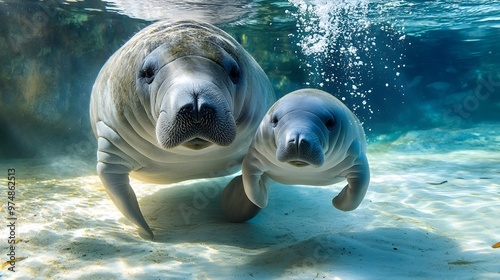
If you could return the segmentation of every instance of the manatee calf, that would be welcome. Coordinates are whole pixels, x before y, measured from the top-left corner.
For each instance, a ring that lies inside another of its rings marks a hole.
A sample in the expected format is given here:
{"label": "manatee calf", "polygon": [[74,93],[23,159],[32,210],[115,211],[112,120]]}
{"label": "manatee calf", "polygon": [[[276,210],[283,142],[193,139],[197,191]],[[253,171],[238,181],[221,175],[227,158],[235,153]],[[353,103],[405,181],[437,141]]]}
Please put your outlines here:
{"label": "manatee calf", "polygon": [[242,165],[242,175],[234,178],[222,193],[222,205],[226,216],[230,221],[243,222],[255,216],[261,208],[267,207],[268,199],[268,190],[273,180],[284,184],[305,185],[328,185],[347,180],[347,184],[333,200],[333,205],[340,210],[349,211],[357,208],[365,196],[370,181],[370,172],[366,154],[366,143],[364,131],[357,117],[338,99],[323,91],[312,89],[302,89],[288,94],[277,101],[269,110],[261,122]]}

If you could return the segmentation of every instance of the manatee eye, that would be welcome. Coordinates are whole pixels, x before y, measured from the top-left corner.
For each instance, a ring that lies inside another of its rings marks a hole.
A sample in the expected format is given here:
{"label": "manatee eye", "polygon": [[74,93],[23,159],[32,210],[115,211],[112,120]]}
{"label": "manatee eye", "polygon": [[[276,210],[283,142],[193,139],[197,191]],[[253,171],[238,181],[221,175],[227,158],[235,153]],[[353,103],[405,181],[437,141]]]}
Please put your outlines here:
{"label": "manatee eye", "polygon": [[233,84],[237,84],[239,82],[240,76],[240,71],[238,66],[237,65],[233,65],[230,70],[229,73],[230,78],[233,83]]}
{"label": "manatee eye", "polygon": [[148,84],[150,84],[153,82],[155,74],[153,67],[149,66],[147,66],[141,70],[139,75],[141,79],[142,78],[146,80],[144,81]]}
{"label": "manatee eye", "polygon": [[233,84],[237,84],[239,81],[241,76],[241,72],[238,63],[228,54],[226,54],[221,60],[219,63],[224,69],[228,75],[231,80]]}
{"label": "manatee eye", "polygon": [[325,126],[328,128],[326,129],[333,130],[335,124],[335,120],[333,118],[329,118],[325,120]]}
{"label": "manatee eye", "polygon": [[277,126],[278,122],[279,121],[277,116],[275,115],[273,115],[271,119],[271,125],[273,128]]}

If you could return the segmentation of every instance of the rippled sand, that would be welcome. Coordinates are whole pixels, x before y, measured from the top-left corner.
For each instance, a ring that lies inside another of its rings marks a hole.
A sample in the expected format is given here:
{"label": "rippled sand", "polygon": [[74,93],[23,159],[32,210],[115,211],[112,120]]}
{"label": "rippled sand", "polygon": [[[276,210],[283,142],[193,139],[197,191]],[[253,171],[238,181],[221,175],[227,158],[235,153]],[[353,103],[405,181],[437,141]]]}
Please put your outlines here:
{"label": "rippled sand", "polygon": [[[384,143],[384,136],[368,147],[373,178],[367,196],[359,208],[352,212],[340,212],[331,205],[331,200],[344,184],[321,187],[275,185],[271,190],[269,204],[257,217],[244,224],[231,224],[222,220],[218,194],[230,178],[191,181],[173,185],[161,186],[132,181],[145,216],[156,234],[154,241],[149,240],[121,215],[108,198],[97,176],[93,174],[93,162],[65,159],[2,162],[0,171],[12,167],[16,169],[17,188],[16,273],[7,270],[6,253],[2,254],[3,267],[0,274],[8,279],[160,279],[181,278],[212,279],[232,277],[254,279],[274,278],[291,279],[401,279],[405,278],[452,279],[491,279],[500,277],[500,250],[492,247],[500,238],[500,225],[498,221],[500,210],[500,138],[493,125],[478,129],[449,132],[437,130],[408,133]],[[8,233],[4,227],[1,234],[6,252]],[[2,220],[6,222],[6,204],[2,203]],[[7,186],[6,176],[1,175],[0,185]]]}

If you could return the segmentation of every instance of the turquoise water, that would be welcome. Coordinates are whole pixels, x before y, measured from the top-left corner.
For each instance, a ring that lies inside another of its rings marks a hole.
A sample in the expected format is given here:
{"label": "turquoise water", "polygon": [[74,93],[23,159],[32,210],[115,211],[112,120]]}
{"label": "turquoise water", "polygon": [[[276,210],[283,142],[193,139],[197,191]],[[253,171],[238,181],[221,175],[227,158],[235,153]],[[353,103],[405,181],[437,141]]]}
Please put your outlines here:
{"label": "turquoise water", "polygon": [[[0,1],[0,173],[0,185],[8,187],[7,169],[16,169],[19,222],[16,274],[7,270],[7,239],[9,232],[4,228],[0,237],[2,252],[0,276],[17,279],[162,279],[179,278],[196,279],[243,278],[324,279],[382,279],[397,278],[494,279],[499,277],[500,250],[491,247],[500,241],[500,124],[500,3],[496,1],[305,1],[195,1],[183,2],[164,0],[132,1],[123,0],[65,1]],[[342,100],[360,117],[368,137],[368,155],[372,169],[372,181],[365,200],[357,210],[345,214],[331,207],[331,199],[340,189],[340,185],[317,187],[277,185],[271,189],[270,206],[249,222],[241,225],[229,224],[221,218],[218,194],[230,178],[191,181],[165,186],[132,181],[145,216],[157,235],[154,241],[144,240],[135,227],[119,213],[107,196],[95,172],[95,142],[89,123],[88,108],[93,82],[106,59],[136,32],[156,20],[164,18],[192,18],[212,22],[234,36],[254,57],[268,75],[278,96],[303,87],[321,88]],[[8,218],[7,203],[1,202],[0,216],[3,222]],[[186,217],[180,205],[195,208],[194,215]]]}
{"label": "turquoise water", "polygon": [[[134,5],[132,1],[52,1],[1,1],[0,6],[2,29],[0,35],[1,86],[0,131],[2,135],[0,156],[8,158],[24,158],[56,153],[63,154],[70,152],[88,156],[93,155],[93,137],[89,132],[87,107],[93,82],[101,66],[112,53],[138,30],[157,18],[187,17],[210,20],[230,33],[256,58],[271,79],[279,96],[296,89],[306,87],[322,88],[342,99],[364,121],[368,135],[437,127],[467,127],[482,122],[498,122],[499,95],[500,33],[497,2],[479,1],[465,4],[460,1],[372,1],[360,0],[327,2],[317,1],[239,1],[232,4],[216,1],[211,4],[173,4],[168,1],[147,1],[143,6]],[[172,13],[173,8],[183,12]]]}

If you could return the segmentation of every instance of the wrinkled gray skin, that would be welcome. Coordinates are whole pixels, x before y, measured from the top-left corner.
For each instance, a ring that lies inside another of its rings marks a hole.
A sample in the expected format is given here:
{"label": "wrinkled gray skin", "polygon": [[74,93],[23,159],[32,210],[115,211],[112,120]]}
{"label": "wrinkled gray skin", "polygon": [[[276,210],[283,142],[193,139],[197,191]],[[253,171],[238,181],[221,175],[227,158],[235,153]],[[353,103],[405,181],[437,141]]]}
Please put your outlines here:
{"label": "wrinkled gray skin", "polygon": [[216,177],[234,173],[239,169],[260,121],[275,100],[271,85],[266,75],[255,61],[232,37],[212,25],[191,21],[172,22],[162,21],[145,28],[135,35],[108,60],[101,70],[95,82],[91,98],[90,113],[92,127],[98,142],[97,161],[97,171],[109,196],[124,216],[144,230],[153,238],[153,233],[142,215],[136,196],[129,183],[129,176],[148,182],[166,184],[190,179]]}
{"label": "wrinkled gray skin", "polygon": [[265,208],[268,202],[268,190],[273,180],[284,184],[305,185],[330,185],[344,180],[348,183],[332,202],[335,207],[344,211],[355,210],[363,200],[369,184],[370,172],[366,154],[366,142],[363,129],[357,117],[339,100],[327,93],[313,89],[304,89],[287,94],[273,105],[261,122],[256,134],[242,165],[242,175],[233,179],[223,192],[223,208],[230,221],[242,222],[251,218],[258,213],[258,208]]}

